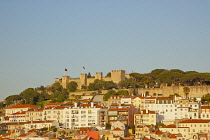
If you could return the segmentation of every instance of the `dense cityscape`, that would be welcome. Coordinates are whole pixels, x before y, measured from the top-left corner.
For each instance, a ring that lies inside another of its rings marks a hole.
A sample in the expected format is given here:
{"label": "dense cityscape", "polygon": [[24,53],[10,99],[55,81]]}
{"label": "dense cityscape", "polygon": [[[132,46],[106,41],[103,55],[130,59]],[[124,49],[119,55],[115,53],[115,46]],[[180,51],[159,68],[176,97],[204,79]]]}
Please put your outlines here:
{"label": "dense cityscape", "polygon": [[[97,72],[94,77],[89,73],[80,75],[80,78],[72,78],[69,76],[64,76],[61,78],[56,78],[54,83],[46,87],[42,86],[34,89],[29,88],[17,95],[13,95],[9,96],[0,104],[2,109],[0,114],[1,128],[1,132],[0,139],[9,140],[77,140],[81,139],[86,140],[150,140],[210,140],[210,100],[209,73],[199,73],[194,71],[190,72],[184,72],[180,70],[174,70],[156,69],[150,73],[144,74],[134,73],[128,74],[123,70],[113,70],[103,77],[103,73]],[[191,80],[187,79],[190,73]],[[164,79],[168,80],[165,83]]]}

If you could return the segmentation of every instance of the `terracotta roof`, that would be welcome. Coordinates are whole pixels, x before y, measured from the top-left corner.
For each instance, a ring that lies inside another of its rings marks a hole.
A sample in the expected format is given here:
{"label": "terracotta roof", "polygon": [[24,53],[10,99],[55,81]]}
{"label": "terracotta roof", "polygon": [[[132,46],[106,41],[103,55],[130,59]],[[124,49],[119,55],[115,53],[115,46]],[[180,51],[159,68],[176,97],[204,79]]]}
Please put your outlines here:
{"label": "terracotta roof", "polygon": [[68,107],[65,106],[50,106],[45,108],[42,110],[46,110],[59,109],[63,109]]}
{"label": "terracotta roof", "polygon": [[176,125],[172,124],[168,125],[161,128],[176,128]]}
{"label": "terracotta roof", "polygon": [[24,105],[16,105],[11,107],[5,108],[8,109],[21,108],[38,108],[38,107],[30,104],[26,104]]}
{"label": "terracotta roof", "polygon": [[156,99],[156,97],[146,97],[143,99]]}
{"label": "terracotta roof", "polygon": [[158,130],[154,133],[156,133],[156,135],[162,135],[164,133],[162,131]]}
{"label": "terracotta roof", "polygon": [[10,115],[21,115],[26,114],[26,111],[21,111],[23,112],[17,112]]}
{"label": "terracotta roof", "polygon": [[4,116],[6,114],[4,113],[0,113],[0,116]]}
{"label": "terracotta roof", "polygon": [[141,140],[153,140],[155,139],[150,139],[146,137],[145,137]]}
{"label": "terracotta roof", "polygon": [[210,123],[210,120],[198,119],[187,119],[189,120],[185,120],[179,123]]}
{"label": "terracotta roof", "polygon": [[31,109],[27,110],[27,112],[30,111],[43,111],[45,109],[43,108],[40,108],[36,109]]}
{"label": "terracotta roof", "polygon": [[123,130],[119,128],[116,128],[112,130],[110,131],[123,131]]}
{"label": "terracotta roof", "polygon": [[210,109],[210,106],[201,106],[201,109]]}
{"label": "terracotta roof", "polygon": [[143,98],[143,96],[141,95],[137,95],[133,97],[134,99],[137,98]]}
{"label": "terracotta roof", "polygon": [[123,98],[131,98],[133,96],[123,96]]}

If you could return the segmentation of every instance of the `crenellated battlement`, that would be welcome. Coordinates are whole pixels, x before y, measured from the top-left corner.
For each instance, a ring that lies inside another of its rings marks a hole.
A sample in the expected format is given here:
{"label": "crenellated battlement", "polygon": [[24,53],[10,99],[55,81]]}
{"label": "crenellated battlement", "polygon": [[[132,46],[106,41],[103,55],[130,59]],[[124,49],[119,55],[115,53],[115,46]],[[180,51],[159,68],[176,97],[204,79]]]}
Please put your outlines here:
{"label": "crenellated battlement", "polygon": [[126,77],[125,70],[111,70],[111,77],[103,77],[103,73],[101,72],[97,72],[95,73],[95,77],[87,78],[87,74],[85,73],[80,74],[80,78],[70,78],[70,76],[62,76],[62,79],[56,78],[55,81],[56,82],[62,83],[61,84],[65,89],[66,87],[66,85],[70,82],[74,81],[78,84],[78,88],[81,89],[82,85],[87,86],[91,83],[93,83],[95,79],[97,79],[107,81],[113,81],[114,83],[118,83],[123,80],[125,80]]}

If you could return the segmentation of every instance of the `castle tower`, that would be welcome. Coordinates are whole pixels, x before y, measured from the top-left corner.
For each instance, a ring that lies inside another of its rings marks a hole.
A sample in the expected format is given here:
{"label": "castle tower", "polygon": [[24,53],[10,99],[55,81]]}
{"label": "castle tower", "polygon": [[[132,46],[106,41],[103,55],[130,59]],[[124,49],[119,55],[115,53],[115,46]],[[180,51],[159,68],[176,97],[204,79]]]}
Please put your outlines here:
{"label": "castle tower", "polygon": [[102,79],[102,72],[99,72],[95,73],[95,79],[103,80]]}
{"label": "castle tower", "polygon": [[63,88],[66,88],[67,84],[68,82],[69,84],[70,76],[62,76],[62,83],[61,84]]}
{"label": "castle tower", "polygon": [[87,74],[80,74],[80,85],[78,85],[80,88],[81,90],[82,85],[87,86]]}
{"label": "castle tower", "polygon": [[125,80],[125,70],[112,70],[111,73],[111,79],[114,83],[118,83],[123,80]]}

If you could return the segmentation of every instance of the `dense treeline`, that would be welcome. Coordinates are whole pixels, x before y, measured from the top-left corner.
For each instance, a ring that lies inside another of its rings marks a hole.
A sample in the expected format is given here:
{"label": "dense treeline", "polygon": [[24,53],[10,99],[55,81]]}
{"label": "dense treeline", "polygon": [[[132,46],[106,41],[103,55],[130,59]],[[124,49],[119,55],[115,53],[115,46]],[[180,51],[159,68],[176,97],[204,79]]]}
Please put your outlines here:
{"label": "dense treeline", "polygon": [[[162,85],[166,84],[169,86],[174,85],[179,86],[177,85],[186,86],[197,86],[210,85],[210,73],[201,73],[194,71],[189,71],[185,72],[181,70],[177,69],[165,70],[167,69],[156,69],[148,73],[144,74],[136,73],[131,73],[130,75],[133,81],[132,82],[134,83],[129,82],[131,86],[142,87],[146,87],[144,86],[151,87],[159,87]],[[127,81],[121,81],[125,83]]]}

